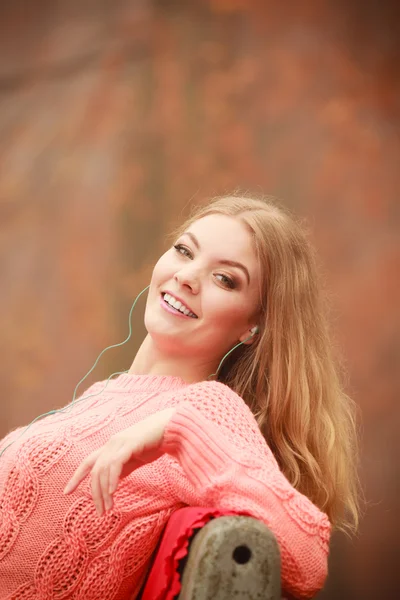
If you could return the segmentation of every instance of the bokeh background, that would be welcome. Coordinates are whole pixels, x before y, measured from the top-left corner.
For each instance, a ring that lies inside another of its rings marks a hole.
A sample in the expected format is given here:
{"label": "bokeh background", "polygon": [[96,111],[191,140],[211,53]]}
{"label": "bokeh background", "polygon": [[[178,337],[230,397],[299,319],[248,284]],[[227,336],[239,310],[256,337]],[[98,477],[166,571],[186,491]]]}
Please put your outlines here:
{"label": "bokeh background", "polygon": [[[124,340],[127,334],[127,316],[133,299],[148,283],[152,265],[165,247],[165,235],[196,202],[236,189],[278,195],[293,211],[309,220],[332,295],[334,327],[348,366],[347,390],[356,400],[361,412],[361,475],[368,504],[358,537],[350,542],[338,534],[333,538],[329,580],[319,599],[395,599],[400,597],[399,564],[400,420],[399,416],[400,298],[399,196],[400,180],[400,2],[303,0],[295,2],[228,0],[38,0],[34,2],[2,1],[0,12],[0,435],[43,412],[68,403],[78,382],[105,346]],[[134,341],[105,355],[86,384],[128,367],[144,333],[142,300],[134,317]]]}

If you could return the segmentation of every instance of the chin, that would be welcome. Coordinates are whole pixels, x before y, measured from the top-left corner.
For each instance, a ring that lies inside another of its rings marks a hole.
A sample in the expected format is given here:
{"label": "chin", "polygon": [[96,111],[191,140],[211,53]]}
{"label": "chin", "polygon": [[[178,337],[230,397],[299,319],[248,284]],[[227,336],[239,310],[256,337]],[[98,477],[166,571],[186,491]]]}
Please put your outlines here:
{"label": "chin", "polygon": [[180,336],[180,332],[170,323],[163,319],[161,315],[154,314],[153,311],[148,311],[150,312],[145,314],[144,323],[146,329],[148,333],[155,341],[168,340],[177,340]]}
{"label": "chin", "polygon": [[180,327],[172,325],[161,318],[150,315],[145,320],[145,327],[155,347],[164,355],[186,358],[197,354],[197,350],[193,345],[193,336],[189,335]]}

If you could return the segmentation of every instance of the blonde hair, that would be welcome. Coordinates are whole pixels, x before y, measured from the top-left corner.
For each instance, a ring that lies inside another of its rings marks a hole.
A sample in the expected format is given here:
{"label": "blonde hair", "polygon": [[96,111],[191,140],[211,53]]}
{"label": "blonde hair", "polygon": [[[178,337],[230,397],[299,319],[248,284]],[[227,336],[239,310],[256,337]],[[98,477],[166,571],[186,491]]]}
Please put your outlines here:
{"label": "blonde hair", "polygon": [[211,214],[221,214],[239,218],[245,223],[252,234],[262,273],[260,292],[259,334],[257,342],[249,346],[243,346],[230,357],[220,372],[219,379],[228,385],[241,396],[253,412],[262,433],[273,452],[281,469],[292,485],[326,513],[334,527],[349,532],[356,532],[359,518],[359,482],[357,474],[357,445],[355,405],[342,389],[329,332],[326,307],[318,275],[315,253],[302,224],[272,198],[254,199],[241,196],[229,196],[216,199],[207,205],[197,208],[191,216],[174,234],[181,235],[194,221]]}

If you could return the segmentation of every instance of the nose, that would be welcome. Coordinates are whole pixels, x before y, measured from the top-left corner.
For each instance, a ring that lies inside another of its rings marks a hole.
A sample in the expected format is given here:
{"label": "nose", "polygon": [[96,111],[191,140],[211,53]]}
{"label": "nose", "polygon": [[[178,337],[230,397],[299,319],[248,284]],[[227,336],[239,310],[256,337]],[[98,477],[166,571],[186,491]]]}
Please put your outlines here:
{"label": "nose", "polygon": [[198,276],[193,269],[181,269],[174,274],[174,279],[181,287],[189,289],[192,293],[196,295],[199,291],[200,286],[199,285],[199,280]]}

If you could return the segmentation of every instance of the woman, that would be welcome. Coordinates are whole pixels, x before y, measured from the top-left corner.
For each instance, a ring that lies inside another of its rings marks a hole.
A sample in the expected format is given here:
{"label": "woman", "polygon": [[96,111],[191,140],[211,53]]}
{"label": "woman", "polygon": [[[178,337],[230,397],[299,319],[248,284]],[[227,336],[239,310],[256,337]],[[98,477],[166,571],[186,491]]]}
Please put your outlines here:
{"label": "woman", "polygon": [[[0,598],[43,599],[51,598],[118,599],[135,597],[162,530],[172,513],[183,505],[208,506],[250,514],[263,521],[273,530],[281,548],[283,588],[297,597],[312,597],[323,585],[327,572],[327,557],[331,526],[354,531],[358,519],[355,459],[356,443],[352,404],[341,389],[333,363],[313,255],[301,226],[273,202],[226,196],[198,210],[174,236],[174,245],[160,258],[153,271],[145,312],[146,336],[128,372],[111,381],[106,389],[98,383],[88,390],[86,401],[34,424],[30,431],[14,442],[0,460],[2,527],[0,542]],[[222,357],[240,343],[239,347],[219,367]],[[14,441],[15,431],[2,445]]]}

